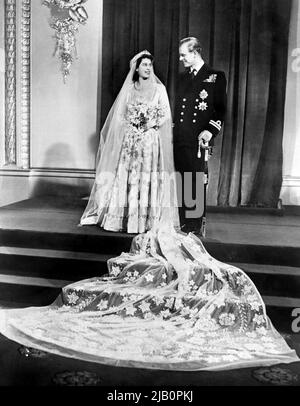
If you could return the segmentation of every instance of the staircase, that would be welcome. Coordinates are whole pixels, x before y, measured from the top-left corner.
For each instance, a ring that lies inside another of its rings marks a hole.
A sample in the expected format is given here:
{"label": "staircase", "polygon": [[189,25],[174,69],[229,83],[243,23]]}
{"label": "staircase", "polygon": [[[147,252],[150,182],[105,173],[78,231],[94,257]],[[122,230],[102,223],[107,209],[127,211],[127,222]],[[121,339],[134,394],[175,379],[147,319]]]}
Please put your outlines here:
{"label": "staircase", "polygon": [[[47,305],[53,302],[60,292],[61,288],[71,282],[105,274],[107,272],[106,263],[107,259],[118,255],[123,251],[129,251],[133,235],[104,232],[94,227],[84,227],[77,230],[49,230],[44,227],[18,227],[1,221],[1,215],[6,216],[13,214],[18,207],[9,212],[0,208],[0,305],[11,307],[38,306]],[[267,311],[275,327],[283,331],[290,331],[293,320],[291,314],[293,309],[300,306],[300,248],[293,246],[275,246],[271,244],[262,245],[216,241],[212,239],[205,239],[203,242],[207,250],[212,256],[221,261],[232,264],[244,270],[253,281],[262,295],[267,307]],[[57,213],[63,222],[65,213]],[[74,215],[74,224],[76,224],[76,219],[77,211]]]}

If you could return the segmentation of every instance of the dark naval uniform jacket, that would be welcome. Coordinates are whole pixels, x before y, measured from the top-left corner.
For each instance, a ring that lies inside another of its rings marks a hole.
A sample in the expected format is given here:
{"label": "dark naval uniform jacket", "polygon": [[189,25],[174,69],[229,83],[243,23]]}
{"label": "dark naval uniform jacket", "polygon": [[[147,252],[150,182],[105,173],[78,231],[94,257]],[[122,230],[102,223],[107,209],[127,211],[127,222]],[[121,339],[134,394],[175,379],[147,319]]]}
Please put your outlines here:
{"label": "dark naval uniform jacket", "polygon": [[[203,169],[204,161],[204,153],[201,153],[201,159],[197,158],[198,144],[198,136],[202,131],[207,130],[212,133],[211,145],[221,129],[224,121],[226,110],[226,80],[224,72],[215,70],[204,64],[195,77],[193,73],[185,72],[179,77],[176,95],[174,122],[174,140],[175,156],[178,156],[178,149],[184,148],[188,155],[184,158],[193,161],[195,169],[199,170]],[[184,159],[179,159],[179,166],[177,170],[184,169],[185,165],[180,163]],[[190,162],[187,166],[187,170],[191,167]]]}
{"label": "dark naval uniform jacket", "polygon": [[[226,110],[226,80],[224,72],[215,70],[205,64],[200,69],[196,75],[189,72],[185,72],[180,75],[177,86],[175,105],[173,136],[175,169],[180,173],[191,172],[193,175],[192,195],[195,196],[195,176],[196,172],[205,172],[205,151],[201,148],[201,158],[198,157],[198,136],[202,131],[207,130],[212,133],[212,138],[209,144],[212,146],[214,142],[214,138],[218,135],[222,127],[224,121]],[[190,223],[190,230],[201,228],[201,222],[186,220],[184,212],[184,206],[180,211],[180,219],[181,225]],[[204,197],[204,206],[205,204],[205,195]]]}

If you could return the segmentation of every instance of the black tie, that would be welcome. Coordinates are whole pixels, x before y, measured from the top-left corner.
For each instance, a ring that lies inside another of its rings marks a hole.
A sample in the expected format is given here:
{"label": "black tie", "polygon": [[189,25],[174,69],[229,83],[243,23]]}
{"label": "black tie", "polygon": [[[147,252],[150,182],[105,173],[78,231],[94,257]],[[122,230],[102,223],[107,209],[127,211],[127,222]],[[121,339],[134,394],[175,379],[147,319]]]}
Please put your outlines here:
{"label": "black tie", "polygon": [[197,73],[197,71],[198,70],[194,69],[191,71],[191,75],[192,79],[194,79]]}

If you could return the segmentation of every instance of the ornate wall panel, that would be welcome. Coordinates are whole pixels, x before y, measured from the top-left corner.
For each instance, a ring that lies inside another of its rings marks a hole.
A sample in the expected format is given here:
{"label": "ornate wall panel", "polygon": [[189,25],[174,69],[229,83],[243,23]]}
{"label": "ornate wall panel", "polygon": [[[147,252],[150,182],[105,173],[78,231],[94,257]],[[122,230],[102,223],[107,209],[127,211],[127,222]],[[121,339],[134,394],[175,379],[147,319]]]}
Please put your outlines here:
{"label": "ornate wall panel", "polygon": [[16,0],[5,0],[5,139],[4,168],[14,166],[20,168],[28,169],[30,165],[30,67],[31,13],[31,0],[22,0],[21,2]]}
{"label": "ornate wall panel", "polygon": [[30,52],[31,22],[30,18],[31,14],[31,0],[22,0],[21,35],[21,84],[20,88],[21,92],[21,115],[20,117],[21,121],[20,125],[21,139],[21,166],[25,169],[29,168],[30,164]]}
{"label": "ornate wall panel", "polygon": [[17,155],[16,152],[16,0],[5,0],[5,164],[7,165],[16,164]]}

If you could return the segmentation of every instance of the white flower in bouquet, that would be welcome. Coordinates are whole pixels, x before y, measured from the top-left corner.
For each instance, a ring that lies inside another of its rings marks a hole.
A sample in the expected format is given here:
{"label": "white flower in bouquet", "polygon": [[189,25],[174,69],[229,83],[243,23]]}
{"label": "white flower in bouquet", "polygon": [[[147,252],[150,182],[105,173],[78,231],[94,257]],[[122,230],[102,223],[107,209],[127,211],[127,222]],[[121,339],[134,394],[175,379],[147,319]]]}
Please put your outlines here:
{"label": "white flower in bouquet", "polygon": [[145,131],[150,128],[158,128],[160,124],[160,120],[165,116],[164,110],[158,106],[150,106],[146,103],[139,102],[135,102],[128,105],[127,114],[126,112],[125,120],[131,125],[135,127],[140,130]]}

